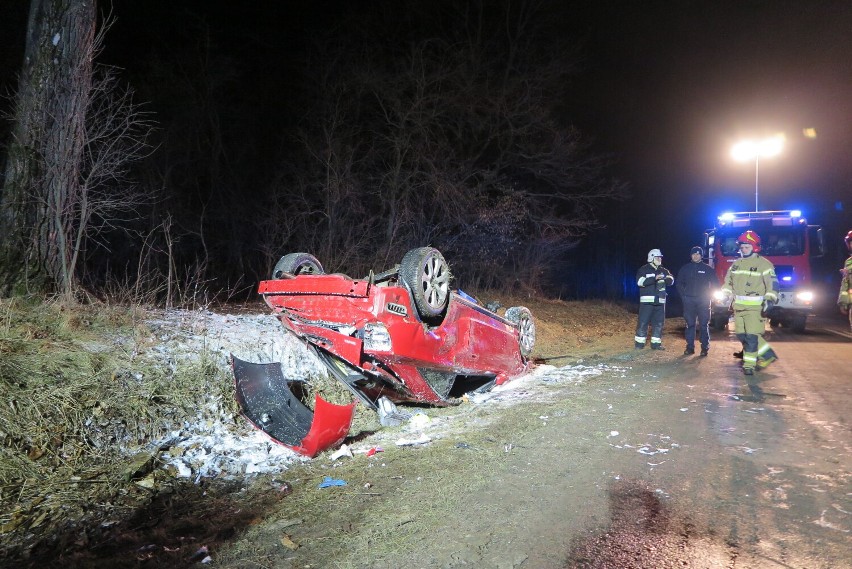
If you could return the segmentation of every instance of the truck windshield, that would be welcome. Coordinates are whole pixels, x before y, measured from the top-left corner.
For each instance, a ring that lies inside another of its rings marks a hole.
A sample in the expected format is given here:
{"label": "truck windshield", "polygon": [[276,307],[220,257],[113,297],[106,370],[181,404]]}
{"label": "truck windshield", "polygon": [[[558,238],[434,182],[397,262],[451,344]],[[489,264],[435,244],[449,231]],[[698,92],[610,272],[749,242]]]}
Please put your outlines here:
{"label": "truck windshield", "polygon": [[[773,227],[771,228],[763,228],[759,233],[761,240],[761,256],[794,256],[803,255],[805,251],[805,243],[806,235],[803,227]],[[722,255],[730,257],[737,256],[739,252],[737,241],[738,236],[746,230],[739,228],[734,232],[719,232],[717,236],[720,246]]]}

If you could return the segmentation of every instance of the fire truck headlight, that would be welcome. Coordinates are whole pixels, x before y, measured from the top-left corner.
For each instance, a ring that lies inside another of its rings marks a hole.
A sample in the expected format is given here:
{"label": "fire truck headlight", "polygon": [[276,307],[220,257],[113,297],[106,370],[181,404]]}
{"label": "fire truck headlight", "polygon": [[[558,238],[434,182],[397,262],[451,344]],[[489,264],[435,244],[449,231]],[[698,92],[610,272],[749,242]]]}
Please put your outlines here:
{"label": "fire truck headlight", "polygon": [[388,352],[392,350],[392,344],[390,335],[384,324],[376,322],[366,324],[364,328],[363,338],[365,350],[373,351]]}
{"label": "fire truck headlight", "polygon": [[713,293],[713,297],[715,301],[722,302],[724,299],[724,295],[722,291],[721,290],[717,290]]}
{"label": "fire truck headlight", "polygon": [[809,291],[803,291],[796,294],[797,300],[807,303],[812,302],[814,298],[814,294]]}

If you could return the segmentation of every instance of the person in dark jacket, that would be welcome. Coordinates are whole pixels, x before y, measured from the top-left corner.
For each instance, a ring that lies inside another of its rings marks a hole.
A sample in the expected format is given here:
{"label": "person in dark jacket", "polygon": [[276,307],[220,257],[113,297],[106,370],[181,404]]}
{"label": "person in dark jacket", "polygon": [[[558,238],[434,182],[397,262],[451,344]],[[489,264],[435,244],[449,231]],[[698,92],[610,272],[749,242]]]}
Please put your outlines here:
{"label": "person in dark jacket", "polygon": [[698,334],[701,347],[700,356],[707,356],[709,351],[709,322],[711,314],[711,304],[713,292],[720,286],[714,269],[702,261],[704,252],[701,246],[693,246],[690,252],[691,261],[682,267],[677,274],[677,290],[681,298],[683,306],[683,316],[686,322],[686,329],[685,333],[686,347],[684,355],[695,355],[696,321],[697,321]]}
{"label": "person in dark jacket", "polygon": [[662,266],[663,255],[659,249],[652,249],[647,255],[647,263],[640,268],[637,273],[637,283],[640,289],[640,299],[638,323],[635,335],[635,349],[643,349],[645,345],[649,324],[651,328],[651,348],[657,350],[664,350],[662,343],[662,330],[665,318],[666,287],[674,283],[674,279],[669,270]]}

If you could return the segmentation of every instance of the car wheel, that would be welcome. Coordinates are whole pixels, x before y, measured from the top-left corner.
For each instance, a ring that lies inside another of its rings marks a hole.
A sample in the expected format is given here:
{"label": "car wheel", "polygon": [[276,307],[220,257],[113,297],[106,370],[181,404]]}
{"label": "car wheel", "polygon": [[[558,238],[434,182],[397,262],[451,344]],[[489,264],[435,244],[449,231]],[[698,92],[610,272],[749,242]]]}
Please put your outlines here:
{"label": "car wheel", "polygon": [[769,321],[769,323],[770,327],[775,328],[781,325],[779,320],[775,318],[771,318]]}
{"label": "car wheel", "polygon": [[281,279],[285,273],[296,276],[301,275],[320,275],[324,274],[324,270],[320,262],[313,255],[306,253],[291,253],[281,257],[281,258],[275,266],[272,273],[272,279]]}
{"label": "car wheel", "polygon": [[400,280],[410,289],[416,310],[422,320],[431,323],[438,321],[446,309],[449,300],[451,273],[448,265],[441,253],[436,249],[429,247],[424,247],[411,250],[404,256],[400,264],[399,271]]}
{"label": "car wheel", "polygon": [[519,344],[520,352],[524,358],[528,358],[532,353],[535,343],[536,330],[532,315],[528,308],[520,306],[521,307],[511,307],[506,310],[505,318],[517,326],[519,330]]}
{"label": "car wheel", "polygon": [[792,317],[790,323],[790,327],[794,333],[802,333],[805,331],[807,320],[807,316],[795,315],[797,316]]}

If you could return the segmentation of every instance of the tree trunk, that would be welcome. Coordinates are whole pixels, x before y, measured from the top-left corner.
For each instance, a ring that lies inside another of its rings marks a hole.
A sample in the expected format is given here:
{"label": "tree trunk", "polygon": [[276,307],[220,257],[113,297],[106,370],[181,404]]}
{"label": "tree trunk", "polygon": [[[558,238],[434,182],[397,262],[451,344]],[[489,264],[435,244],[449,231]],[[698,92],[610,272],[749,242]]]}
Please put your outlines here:
{"label": "tree trunk", "polygon": [[69,271],[67,237],[70,196],[75,196],[81,183],[80,171],[85,143],[85,114],[91,89],[95,33],[95,0],[31,0],[24,61],[16,102],[12,137],[9,143],[4,183],[0,197],[0,295],[5,296],[29,289],[45,290],[52,285],[69,294],[74,284],[73,274]]}

